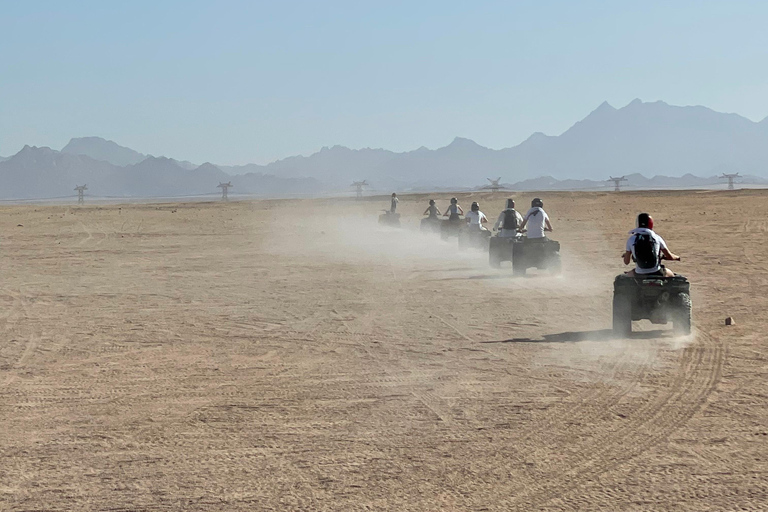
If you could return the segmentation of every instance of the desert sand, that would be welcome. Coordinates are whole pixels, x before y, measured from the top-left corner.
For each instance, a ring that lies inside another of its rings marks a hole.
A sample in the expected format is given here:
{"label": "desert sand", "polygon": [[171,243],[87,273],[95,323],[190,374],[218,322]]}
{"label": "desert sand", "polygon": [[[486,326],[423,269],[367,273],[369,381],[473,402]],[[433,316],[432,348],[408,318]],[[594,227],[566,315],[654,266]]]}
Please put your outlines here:
{"label": "desert sand", "polygon": [[[511,268],[490,269],[486,255],[417,232],[429,195],[401,196],[402,230],[377,225],[378,210],[388,207],[388,198],[126,205],[4,206],[0,209],[0,510],[524,510],[765,510],[768,506],[768,366],[766,360],[768,317],[768,190],[721,192],[541,193],[562,247],[563,275],[532,272],[513,278]],[[657,229],[683,261],[668,266],[692,280],[695,334],[676,338],[669,327],[637,322],[631,339],[614,339],[610,333],[613,277],[624,269],[620,256],[637,212],[650,211]],[[505,194],[459,195],[465,209],[475,199],[493,221],[503,206]],[[434,194],[442,210],[451,195]],[[521,207],[533,194],[513,194]]]}

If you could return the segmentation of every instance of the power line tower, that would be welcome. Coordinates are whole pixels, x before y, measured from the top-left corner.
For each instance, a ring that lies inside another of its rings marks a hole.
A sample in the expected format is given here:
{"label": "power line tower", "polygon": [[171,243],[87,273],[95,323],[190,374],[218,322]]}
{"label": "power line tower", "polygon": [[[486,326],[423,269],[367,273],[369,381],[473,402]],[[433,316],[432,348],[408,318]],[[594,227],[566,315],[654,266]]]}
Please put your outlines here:
{"label": "power line tower", "polygon": [[728,181],[728,190],[734,190],[734,182],[735,178],[739,178],[741,177],[738,172],[737,173],[727,174],[726,173],[722,174],[720,178],[727,179]]}
{"label": "power line tower", "polygon": [[615,186],[615,187],[614,191],[618,192],[621,190],[620,187],[620,183],[627,180],[624,176],[618,177],[613,177],[611,176],[608,181],[613,181]]}
{"label": "power line tower", "polygon": [[78,204],[84,204],[84,191],[87,190],[87,185],[85,184],[81,186],[76,186],[74,190],[78,192]]}
{"label": "power line tower", "polygon": [[490,188],[492,193],[494,193],[498,192],[501,188],[500,183],[501,177],[498,178],[494,180],[490,178],[486,179],[490,182],[490,186],[487,187]]}
{"label": "power line tower", "polygon": [[351,184],[352,187],[355,187],[356,191],[356,198],[361,200],[363,192],[363,187],[368,186],[368,184],[366,180],[362,180],[364,181],[356,181]]}
{"label": "power line tower", "polygon": [[222,201],[228,201],[228,188],[232,187],[232,186],[231,182],[223,183],[219,182],[221,183],[216,187],[222,189]]}

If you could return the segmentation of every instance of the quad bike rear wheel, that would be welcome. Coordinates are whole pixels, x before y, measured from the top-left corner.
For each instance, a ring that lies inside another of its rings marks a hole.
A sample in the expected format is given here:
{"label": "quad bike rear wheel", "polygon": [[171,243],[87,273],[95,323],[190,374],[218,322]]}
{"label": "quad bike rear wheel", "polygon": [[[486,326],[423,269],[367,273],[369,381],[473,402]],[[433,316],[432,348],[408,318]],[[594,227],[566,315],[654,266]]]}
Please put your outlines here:
{"label": "quad bike rear wheel", "polygon": [[679,293],[677,299],[677,307],[673,317],[673,328],[676,334],[685,335],[689,335],[691,332],[691,317],[692,303],[689,294],[685,293]]}
{"label": "quad bike rear wheel", "polygon": [[548,266],[549,271],[553,274],[560,274],[562,269],[561,257],[559,253],[554,253],[550,258]]}
{"label": "quad bike rear wheel", "polygon": [[489,252],[489,263],[491,267],[496,268],[500,268],[502,259],[501,252],[500,248],[491,245]]}
{"label": "quad bike rear wheel", "polygon": [[613,332],[615,336],[626,337],[630,336],[632,329],[632,306],[630,298],[620,293],[614,293],[613,302]]}

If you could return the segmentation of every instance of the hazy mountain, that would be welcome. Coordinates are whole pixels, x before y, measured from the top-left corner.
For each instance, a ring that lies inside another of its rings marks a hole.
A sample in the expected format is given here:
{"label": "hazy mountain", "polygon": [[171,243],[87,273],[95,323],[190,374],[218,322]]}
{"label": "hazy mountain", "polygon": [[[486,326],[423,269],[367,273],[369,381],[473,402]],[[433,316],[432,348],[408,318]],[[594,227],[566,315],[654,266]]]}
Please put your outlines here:
{"label": "hazy mountain", "polygon": [[119,168],[103,161],[98,161],[83,155],[75,155],[58,152],[47,147],[34,147],[26,146],[15,155],[0,163],[0,179],[3,185],[0,189],[0,198],[31,198],[60,197],[72,195],[74,187],[86,183],[97,186],[107,182],[115,176]]}
{"label": "hazy mountain", "polygon": [[[100,160],[105,161],[117,166],[125,166],[137,164],[153,155],[146,155],[129,148],[120,145],[112,141],[97,137],[82,137],[80,138],[73,138],[69,142],[61,151],[63,153],[82,155],[88,156],[96,160]],[[189,170],[194,169],[198,166],[188,161],[179,161],[170,159],[180,167]]]}
{"label": "hazy mountain", "polygon": [[0,163],[0,180],[4,184],[0,191],[0,198],[12,198],[21,199],[66,197],[74,195],[74,186],[88,184],[88,195],[103,197],[148,197],[217,194],[219,182],[232,180],[234,187],[232,193],[263,195],[287,195],[316,192],[324,189],[316,179],[278,178],[274,176],[251,173],[233,178],[212,164],[206,163],[191,170],[183,167],[175,160],[163,157],[147,157],[135,164],[121,167],[83,155],[59,152],[46,147],[35,147],[25,146],[19,153]]}
{"label": "hazy mountain", "polygon": [[233,181],[233,194],[284,195],[315,193],[330,190],[349,190],[350,182],[366,178],[377,190],[446,189],[484,185],[487,177],[500,177],[517,189],[578,189],[605,188],[609,175],[628,175],[627,188],[695,187],[721,184],[720,172],[739,172],[745,176],[743,183],[756,183],[768,176],[768,118],[757,123],[735,114],[723,114],[704,107],[675,107],[662,102],[645,103],[637,99],[619,110],[605,102],[558,137],[535,133],[517,146],[499,150],[488,149],[468,139],[457,137],[447,146],[432,150],[423,147],[409,152],[397,153],[382,149],[350,149],[342,146],[326,147],[313,155],[289,157],[266,165],[218,166],[208,162],[201,165],[143,154],[98,137],[73,138],[62,151],[26,146],[17,154],[0,162],[0,197],[32,198],[68,196],[76,184],[88,183],[90,193],[99,196],[172,196],[216,194],[219,181]]}
{"label": "hazy mountain", "polygon": [[662,102],[646,103],[635,100],[620,110],[605,103],[560,136],[550,137],[537,134],[516,147],[503,150],[510,158],[510,164],[521,173],[545,174],[560,178],[567,177],[603,179],[611,175],[639,173],[650,175],[663,174],[677,177],[685,174],[710,175],[716,172],[738,171],[765,175],[768,158],[768,122],[756,123],[735,114],[722,114],[703,107],[675,107]]}
{"label": "hazy mountain", "polygon": [[139,163],[148,156],[131,149],[120,145],[110,140],[106,140],[99,137],[81,137],[79,138],[72,138],[66,146],[60,151],[63,153],[88,156],[93,159],[98,160],[105,161],[117,166],[125,166]]}
{"label": "hazy mountain", "polygon": [[547,175],[557,178],[604,180],[610,175],[633,174],[681,176],[687,173],[710,176],[722,172],[739,172],[768,176],[768,117],[759,124],[735,114],[723,114],[701,106],[679,107],[660,102],[646,103],[636,100],[618,110],[605,102],[561,135],[552,137],[537,132],[517,146],[494,151],[467,139],[457,138],[447,146],[433,150],[423,148],[403,153],[395,153],[381,149],[352,150],[341,146],[326,148],[308,157],[290,157],[259,168],[263,171],[283,177],[311,176],[340,187],[356,179],[366,179],[374,183],[430,183],[436,186],[473,186],[484,182],[487,176],[502,176],[508,183]]}

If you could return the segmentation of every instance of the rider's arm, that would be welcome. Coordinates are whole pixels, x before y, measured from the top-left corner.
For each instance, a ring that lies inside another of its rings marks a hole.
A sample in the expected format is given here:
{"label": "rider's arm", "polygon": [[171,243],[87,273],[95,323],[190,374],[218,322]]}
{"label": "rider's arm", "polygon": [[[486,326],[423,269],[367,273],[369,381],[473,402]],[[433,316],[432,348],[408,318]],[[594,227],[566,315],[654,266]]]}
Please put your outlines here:
{"label": "rider's arm", "polygon": [[457,204],[457,208],[460,214],[463,215],[464,215],[464,213],[463,209],[459,206]]}
{"label": "rider's arm", "polygon": [[666,259],[674,261],[680,261],[680,256],[676,255],[672,253],[666,248],[662,248],[661,251],[665,258]]}
{"label": "rider's arm", "polygon": [[528,218],[526,217],[523,221],[518,228],[518,231],[522,232],[524,229],[527,223]]}
{"label": "rider's arm", "polygon": [[631,251],[627,250],[623,255],[623,260],[625,265],[627,265],[631,263],[632,254]]}
{"label": "rider's arm", "polygon": [[548,217],[546,219],[545,217],[545,222],[546,228],[548,231],[552,231],[552,227]]}
{"label": "rider's arm", "polygon": [[481,220],[480,218],[481,223],[487,223],[488,221],[487,217],[483,214],[481,214]]}
{"label": "rider's arm", "polygon": [[504,212],[502,212],[499,216],[499,217],[495,224],[493,228],[494,230],[498,230],[501,225],[502,227],[502,224],[504,216]]}
{"label": "rider's arm", "polygon": [[436,209],[435,207],[436,215],[440,215],[441,213],[439,209],[437,207]]}
{"label": "rider's arm", "polygon": [[427,215],[429,211],[429,208],[428,208],[424,211],[423,215]]}

